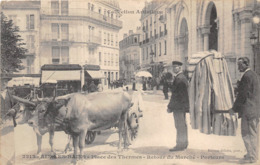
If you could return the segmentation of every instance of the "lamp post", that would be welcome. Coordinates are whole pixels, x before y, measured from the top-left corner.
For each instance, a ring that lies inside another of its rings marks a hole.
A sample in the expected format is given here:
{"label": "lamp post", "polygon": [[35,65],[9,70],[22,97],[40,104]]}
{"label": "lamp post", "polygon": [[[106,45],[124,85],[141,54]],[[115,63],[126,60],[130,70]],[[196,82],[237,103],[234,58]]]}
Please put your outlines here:
{"label": "lamp post", "polygon": [[251,44],[253,48],[254,58],[254,72],[255,70],[258,75],[259,73],[258,69],[259,70],[258,68],[257,70],[256,64],[258,61],[259,56],[258,58],[259,54],[260,55],[259,51],[260,47],[259,49],[260,45],[260,19],[258,15],[255,15],[252,20],[254,25],[255,25],[257,33],[255,34],[256,33],[251,33],[250,40]]}

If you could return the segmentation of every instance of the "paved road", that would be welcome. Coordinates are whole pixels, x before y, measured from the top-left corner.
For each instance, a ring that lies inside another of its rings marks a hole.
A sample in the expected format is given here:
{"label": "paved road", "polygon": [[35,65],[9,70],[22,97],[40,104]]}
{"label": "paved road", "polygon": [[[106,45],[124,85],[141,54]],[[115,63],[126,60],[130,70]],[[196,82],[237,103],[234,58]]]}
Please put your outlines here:
{"label": "paved road", "polygon": [[[246,153],[240,133],[240,126],[237,131],[237,136],[233,137],[210,135],[201,134],[198,130],[192,130],[188,123],[189,145],[187,151],[175,152],[169,152],[168,150],[175,145],[175,139],[176,135],[173,118],[172,114],[168,114],[166,111],[168,100],[164,100],[162,92],[158,91],[156,95],[149,91],[143,96],[145,106],[144,115],[140,123],[140,131],[137,140],[129,148],[129,149],[119,153],[117,149],[118,141],[118,137],[117,130],[113,129],[102,131],[101,135],[97,135],[96,139],[91,145],[87,145],[84,150],[85,158],[80,164],[104,164],[108,165],[121,164],[181,164],[185,165],[190,164],[238,164],[241,157]],[[32,155],[32,156],[37,152],[36,140],[36,136],[31,128],[26,125],[16,127],[15,132],[15,142],[16,148],[17,164],[33,164],[37,165],[54,164],[70,164],[71,159],[61,157],[64,156],[72,155],[72,151],[66,154],[63,153],[64,148],[67,140],[67,135],[62,132],[55,133],[54,144],[55,144],[56,152],[59,158],[55,159],[44,158],[40,159],[36,158],[26,158]],[[46,155],[50,154],[50,148],[48,142],[48,135],[45,135],[43,139],[43,154]],[[189,115],[187,115],[188,122],[189,124]]]}

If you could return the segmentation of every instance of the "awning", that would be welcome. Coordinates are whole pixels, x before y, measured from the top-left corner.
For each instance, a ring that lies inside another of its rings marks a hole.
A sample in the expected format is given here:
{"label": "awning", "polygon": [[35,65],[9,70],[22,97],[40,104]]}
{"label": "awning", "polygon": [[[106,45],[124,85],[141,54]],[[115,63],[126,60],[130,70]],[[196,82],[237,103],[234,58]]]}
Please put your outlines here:
{"label": "awning", "polygon": [[92,70],[86,70],[86,73],[89,75],[86,75],[93,79],[102,79],[106,77],[101,73],[101,71],[100,70],[96,71]]}
{"label": "awning", "polygon": [[59,70],[53,71],[46,70],[42,71],[42,77],[41,82],[43,83],[54,80],[59,81],[80,81],[81,79],[81,70],[69,70],[63,71]]}

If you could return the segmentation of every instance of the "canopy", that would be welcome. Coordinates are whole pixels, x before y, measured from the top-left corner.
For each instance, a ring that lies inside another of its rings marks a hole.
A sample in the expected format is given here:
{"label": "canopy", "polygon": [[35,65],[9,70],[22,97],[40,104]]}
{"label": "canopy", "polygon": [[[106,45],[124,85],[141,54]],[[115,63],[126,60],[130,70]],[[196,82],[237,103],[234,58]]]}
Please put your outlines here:
{"label": "canopy", "polygon": [[42,77],[41,82],[44,83],[52,81],[80,81],[81,79],[81,70],[65,70],[67,71],[61,70],[52,71],[48,70],[42,70]]}
{"label": "canopy", "polygon": [[100,70],[87,70],[86,73],[88,73],[89,77],[91,77],[93,79],[104,79],[105,77],[101,72]]}
{"label": "canopy", "polygon": [[152,77],[151,73],[147,71],[140,71],[134,76],[139,77]]}
{"label": "canopy", "polygon": [[11,78],[13,79],[9,81],[7,85],[9,87],[17,86],[32,85],[37,87],[39,86],[40,78],[36,77],[18,77],[14,78]]}

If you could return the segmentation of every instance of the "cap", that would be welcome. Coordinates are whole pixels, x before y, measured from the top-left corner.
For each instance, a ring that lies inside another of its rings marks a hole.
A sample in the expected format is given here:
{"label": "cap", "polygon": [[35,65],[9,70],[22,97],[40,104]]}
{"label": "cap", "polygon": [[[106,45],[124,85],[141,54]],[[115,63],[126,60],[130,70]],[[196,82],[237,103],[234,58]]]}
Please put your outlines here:
{"label": "cap", "polygon": [[172,61],[172,65],[177,65],[182,66],[183,63],[179,61]]}

